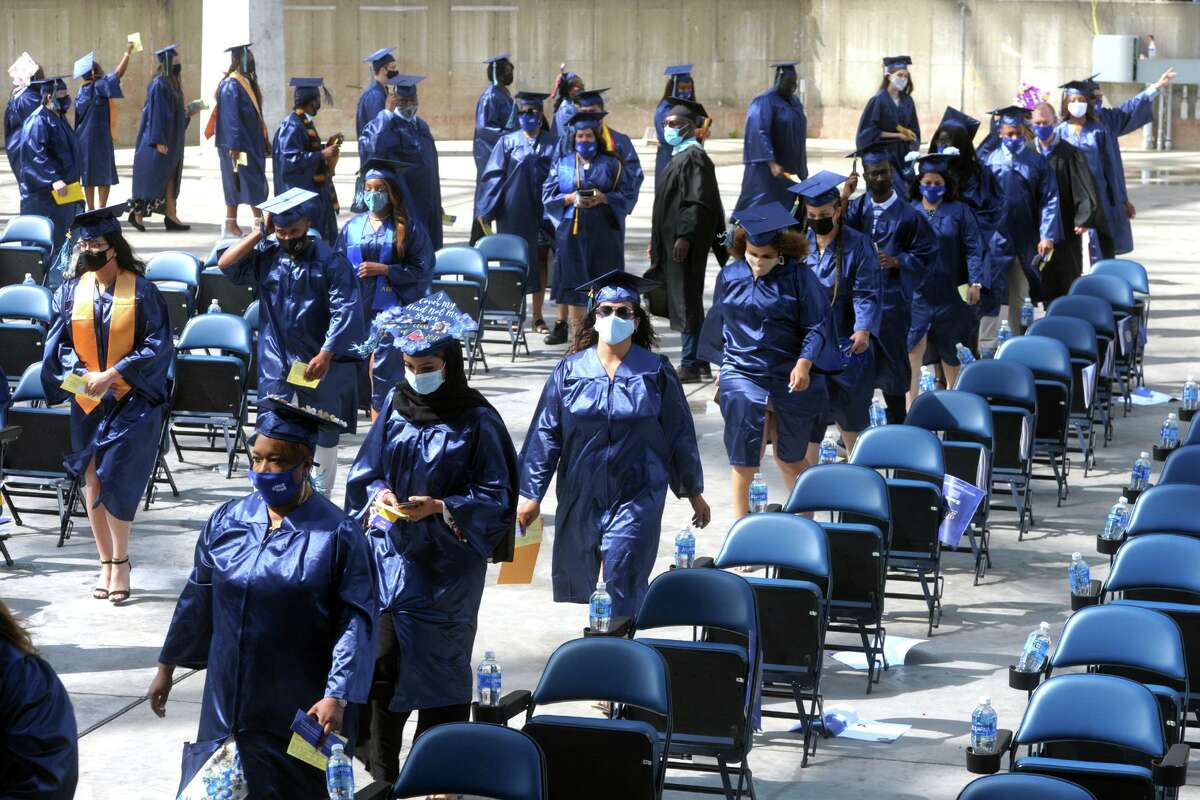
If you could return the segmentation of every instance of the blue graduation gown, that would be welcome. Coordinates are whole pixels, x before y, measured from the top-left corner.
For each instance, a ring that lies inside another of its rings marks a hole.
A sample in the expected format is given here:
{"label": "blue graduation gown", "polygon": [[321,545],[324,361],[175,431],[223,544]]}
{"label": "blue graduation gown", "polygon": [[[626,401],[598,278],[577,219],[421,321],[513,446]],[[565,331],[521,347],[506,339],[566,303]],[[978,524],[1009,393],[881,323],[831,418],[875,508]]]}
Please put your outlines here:
{"label": "blue graduation gown", "polygon": [[[262,240],[244,259],[227,269],[226,274],[238,285],[257,287],[261,318],[257,348],[258,366],[258,396],[280,395],[289,398],[296,394],[301,404],[328,411],[349,424],[349,432],[355,431],[357,403],[355,374],[358,358],[350,348],[366,339],[355,271],[341,252],[335,252],[327,242],[314,239],[301,261],[294,261],[276,240]],[[329,370],[315,389],[302,388],[286,381],[292,362],[309,362],[322,349],[334,354]],[[340,431],[327,423],[321,425],[320,446],[334,446]]]}
{"label": "blue graduation gown", "polygon": [[481,176],[496,143],[505,134],[516,129],[517,125],[514,101],[506,88],[495,85],[489,85],[478,98],[475,110],[475,126],[473,136],[473,158],[476,166],[477,178]]}
{"label": "blue graduation gown", "polygon": [[875,386],[890,394],[903,394],[909,387],[908,337],[913,299],[927,279],[931,263],[936,258],[938,245],[936,237],[925,216],[898,196],[875,220],[869,194],[865,193],[851,199],[845,215],[845,224],[861,232],[874,242],[878,251],[895,257],[900,265],[898,269],[880,269],[882,292],[882,313],[879,337],[883,358],[876,359]]}
{"label": "blue graduation gown", "polygon": [[309,136],[305,121],[304,112],[292,111],[280,124],[275,133],[272,145],[272,153],[274,180],[274,194],[279,195],[292,188],[300,188],[315,192],[319,195],[308,204],[309,209],[315,205],[319,210],[317,218],[310,220],[311,227],[317,230],[326,242],[332,242],[338,235],[335,188],[327,173],[325,161],[320,153],[324,144],[318,137],[315,141]]}
{"label": "blue graduation gown", "polygon": [[[20,210],[21,214],[37,214],[49,218],[53,225],[53,248],[48,264],[54,266],[60,250],[63,246],[75,216],[85,210],[82,201],[58,205],[53,198],[53,183],[58,179],[69,185],[80,180],[81,158],[79,143],[74,130],[64,118],[44,106],[39,106],[25,121],[19,140],[20,171],[17,176],[21,195]],[[48,277],[48,285],[55,288],[61,280],[60,272],[52,272]]]}
{"label": "blue graduation gown", "polygon": [[691,412],[678,377],[667,358],[633,344],[611,381],[599,360],[594,347],[568,356],[557,364],[546,384],[520,454],[520,496],[541,500],[547,492],[550,480],[558,470],[552,576],[555,602],[586,603],[594,590],[601,562],[616,615],[635,615],[640,606],[657,553],[662,517],[668,485],[677,497],[693,497],[703,492],[703,474]]}
{"label": "blue graduation gown", "polygon": [[1114,187],[1121,213],[1110,220],[1115,254],[1119,255],[1130,252],[1133,248],[1133,243],[1130,220],[1123,207],[1128,198],[1119,138],[1145,125],[1153,120],[1154,99],[1158,93],[1157,89],[1149,88],[1131,98],[1117,107],[1102,107],[1098,112],[1099,121],[1108,133],[1106,144],[1107,150],[1107,159],[1114,177]]}
{"label": "blue graduation gown", "polygon": [[77,727],[73,707],[66,690],[50,665],[37,655],[26,654],[7,641],[0,639],[0,738],[5,743],[0,758],[0,795],[7,800],[73,800],[78,780],[78,762]]}
{"label": "blue graduation gown", "polygon": [[639,158],[630,137],[605,125],[602,129],[612,141],[612,153],[619,158],[622,164],[622,181],[618,189],[623,195],[622,201],[618,206],[624,210],[617,217],[623,236],[625,231],[626,219],[638,202],[640,190],[645,177]]}
{"label": "blue graduation gown", "polygon": [[410,122],[404,120],[394,113],[383,111],[367,124],[359,138],[360,161],[365,164],[372,156],[405,163],[410,166],[401,176],[408,213],[422,224],[429,236],[435,250],[441,249],[443,242],[442,202],[437,148],[428,125],[419,117]]}
{"label": "blue graduation gown", "polygon": [[[614,269],[624,269],[624,250],[622,221],[628,213],[628,176],[619,160],[608,153],[598,153],[590,164],[574,153],[561,155],[551,168],[541,190],[545,216],[555,230],[555,266],[552,283],[552,297],[556,302],[580,306],[586,305],[586,295],[575,288]],[[595,188],[605,194],[608,202],[586,209],[564,205],[563,198],[578,188]],[[579,218],[578,231],[574,230],[576,214]]]}
{"label": "blue graduation gown", "polygon": [[793,174],[803,180],[808,177],[806,149],[807,122],[803,105],[795,96],[785,99],[773,88],[762,93],[752,101],[748,109],[745,128],[743,156],[744,169],[741,192],[734,212],[770,201],[779,202],[789,209],[796,198],[787,190],[793,182],[785,177],[776,178],[771,175],[767,162],[777,161],[787,173]]}
{"label": "blue graduation gown", "polygon": [[[136,199],[150,201],[165,197],[167,182],[176,178],[175,190],[178,195],[188,121],[182,99],[173,92],[166,78],[160,75],[153,78],[148,87],[145,103],[143,107],[134,151],[132,196]],[[154,145],[164,144],[169,148],[166,154],[160,154]]]}
{"label": "blue graduation gown", "polygon": [[[214,143],[218,150],[225,204],[229,206],[244,204],[259,206],[268,196],[266,173],[266,152],[267,144],[253,100],[233,77],[225,77],[219,85],[217,92],[217,120],[215,128]],[[229,154],[232,149],[245,154],[246,164],[235,169]]]}
{"label": "blue graduation gown", "polygon": [[1035,299],[1040,288],[1040,275],[1033,266],[1039,239],[1061,240],[1057,179],[1046,159],[1039,155],[1033,147],[1026,146],[1013,157],[1006,147],[1000,146],[989,155],[986,164],[995,177],[1003,199],[1004,216],[993,235],[991,251],[993,258],[991,288],[993,304],[1007,305],[1008,289],[1006,272],[1010,259],[1017,258],[1029,279],[1031,294]]}
{"label": "blue graduation gown", "polygon": [[[138,275],[135,288],[136,312],[133,349],[114,366],[132,389],[119,401],[111,391],[89,415],[72,399],[71,408],[72,453],[65,455],[64,464],[70,473],[82,476],[94,456],[100,485],[99,501],[115,518],[132,521],[156,461],[163,417],[167,410],[168,379],[174,360],[174,348],[167,306],[155,284]],[[53,298],[51,327],[47,338],[41,374],[42,387],[50,403],[64,402],[74,397],[60,387],[68,372],[83,374],[87,369],[74,350],[71,318],[78,281],[72,278],[59,287]],[[111,295],[103,292],[97,283],[93,307],[98,355],[101,364],[106,362],[113,303]]]}
{"label": "blue graduation gown", "polygon": [[[402,257],[397,259],[395,248],[395,223],[391,217],[385,218],[377,229],[372,227],[369,214],[365,212],[354,217],[341,228],[333,248],[347,258],[356,275],[359,265],[364,261],[372,261],[389,265],[389,272],[385,275],[358,279],[360,303],[364,320],[370,320],[378,313],[395,305],[407,305],[428,294],[435,263],[435,252],[422,226],[415,219],[407,222]],[[357,260],[351,257],[357,247]]]}
{"label": "blue graduation gown", "polygon": [[551,132],[561,143],[566,139],[570,129],[568,121],[578,110],[577,104],[573,101],[565,98],[562,103],[555,109],[550,121],[551,123]]}
{"label": "blue graduation gown", "polygon": [[975,215],[968,206],[956,201],[943,201],[933,213],[928,213],[919,199],[912,201],[912,207],[927,220],[937,240],[937,250],[929,262],[928,277],[912,297],[912,314],[908,346],[910,351],[934,323],[960,331],[960,336],[969,337],[970,324],[974,316],[956,288],[963,283],[983,285],[986,260],[984,242]]}
{"label": "blue graduation gown", "polygon": [[655,166],[655,186],[657,187],[673,154],[673,147],[666,143],[664,135],[665,118],[672,105],[668,100],[663,99],[656,108],[654,115],[654,125],[656,132],[657,144]]}
{"label": "blue graduation gown", "polygon": [[549,227],[544,218],[542,188],[548,176],[556,154],[557,141],[548,130],[542,129],[534,139],[519,130],[501,136],[479,177],[477,192],[476,214],[486,220],[495,221],[498,232],[520,236],[527,242],[530,258],[526,279],[526,290],[531,293],[542,290],[537,254],[540,243],[550,241]]}
{"label": "blue graduation gown", "polygon": [[[1056,133],[1063,140],[1074,146],[1083,154],[1093,178],[1109,231],[1129,231],[1128,220],[1117,184],[1116,173],[1122,168],[1112,158],[1113,149],[1108,144],[1110,134],[1101,124],[1088,120],[1077,134],[1065,120],[1057,126]],[[1132,249],[1132,243],[1129,239],[1128,247],[1120,252],[1127,252]],[[1121,224],[1122,218],[1126,224]]]}
{"label": "blue graduation gown", "polygon": [[110,123],[111,117],[109,99],[124,98],[118,75],[114,71],[80,87],[75,100],[75,129],[80,142],[82,161],[82,184],[88,186],[116,185],[118,181]]}
{"label": "blue graduation gown", "polygon": [[19,175],[19,147],[21,131],[24,123],[28,118],[41,104],[40,94],[37,89],[26,89],[11,97],[6,106],[4,117],[5,150],[13,175]]}
{"label": "blue graduation gown", "polygon": [[[251,797],[323,797],[324,773],[286,754],[292,721],[298,710],[305,711],[324,696],[343,699],[353,704],[367,700],[373,668],[376,609],[370,549],[359,525],[317,492],[287,515],[278,529],[268,532],[268,510],[260,494],[226,502],[208,519],[196,543],[194,568],[179,598],[159,659],[160,663],[207,671],[196,743],[184,744],[183,786],[226,737],[235,736]],[[350,706],[342,735],[356,731]]]}
{"label": "blue graduation gown", "polygon": [[886,88],[882,88],[871,97],[861,114],[856,134],[856,148],[862,150],[880,139],[883,132],[896,133],[898,125],[910,129],[916,136],[916,141],[912,142],[898,139],[888,140],[888,144],[894,179],[897,183],[897,191],[904,193],[905,157],[909,151],[919,150],[921,135],[915,104],[910,96],[902,93],[898,95],[899,103],[893,101]]}
{"label": "blue graduation gown", "polygon": [[388,413],[379,415],[364,441],[348,477],[345,506],[351,514],[369,516],[375,494],[389,488],[399,499],[424,495],[443,500],[458,531],[451,530],[440,514],[415,522],[397,521],[389,534],[370,528],[368,541],[373,548],[378,581],[377,598],[380,611],[390,612],[397,636],[399,657],[395,695],[389,705],[393,712],[470,703],[473,691],[472,651],[488,561],[495,547],[514,528],[517,497],[516,453],[501,417],[490,407],[474,407],[451,421],[417,425],[393,409],[388,398]]}
{"label": "blue graduation gown", "polygon": [[355,133],[356,137],[361,136],[367,124],[375,118],[381,111],[385,110],[387,93],[383,85],[376,80],[372,78],[370,84],[362,93],[359,99],[356,111],[356,120]]}

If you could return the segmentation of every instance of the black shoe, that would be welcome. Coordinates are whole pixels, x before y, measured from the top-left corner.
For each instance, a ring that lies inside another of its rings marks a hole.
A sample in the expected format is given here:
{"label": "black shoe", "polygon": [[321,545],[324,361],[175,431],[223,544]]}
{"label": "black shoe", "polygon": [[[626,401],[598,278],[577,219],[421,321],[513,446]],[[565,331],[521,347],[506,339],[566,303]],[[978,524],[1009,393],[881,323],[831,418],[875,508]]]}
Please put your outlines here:
{"label": "black shoe", "polygon": [[145,232],[146,228],[142,222],[138,221],[134,212],[130,212],[127,221],[136,229],[141,232]]}
{"label": "black shoe", "polygon": [[564,321],[560,320],[555,322],[552,330],[544,339],[545,345],[559,345],[567,342],[568,336],[568,324]]}
{"label": "black shoe", "polygon": [[705,381],[710,381],[713,379],[711,365],[707,362],[703,362],[699,364],[699,371]]}
{"label": "black shoe", "polygon": [[164,226],[166,230],[175,231],[186,231],[190,230],[190,225],[184,224],[173,220],[169,217],[164,217]]}
{"label": "black shoe", "polygon": [[700,383],[703,379],[700,372],[697,368],[684,366],[680,366],[677,373],[681,383]]}

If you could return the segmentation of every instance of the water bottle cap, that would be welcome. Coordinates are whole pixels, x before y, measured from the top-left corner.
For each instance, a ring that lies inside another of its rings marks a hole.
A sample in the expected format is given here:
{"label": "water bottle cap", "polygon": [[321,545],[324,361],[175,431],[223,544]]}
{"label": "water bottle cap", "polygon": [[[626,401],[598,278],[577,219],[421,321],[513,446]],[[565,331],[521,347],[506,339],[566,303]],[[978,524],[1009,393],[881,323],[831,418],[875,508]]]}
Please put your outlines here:
{"label": "water bottle cap", "polygon": [[1167,420],[1171,421],[1172,420],[1176,420],[1177,416],[1175,412],[1170,412],[1167,416]]}
{"label": "water bottle cap", "polygon": [[984,695],[985,696],[980,696],[979,701],[980,705],[991,705],[991,700],[990,696]]}
{"label": "water bottle cap", "polygon": [[1118,504],[1123,505],[1124,505],[1128,504],[1128,500],[1126,496],[1122,495],[1118,500]]}
{"label": "water bottle cap", "polygon": [[759,472],[755,472],[753,476],[754,481],[755,480],[761,480],[762,478],[762,473]]}
{"label": "water bottle cap", "polygon": [[1073,552],[1071,557],[1073,561],[1077,561],[1081,560],[1081,553],[1079,552]]}
{"label": "water bottle cap", "polygon": [[334,754],[342,753],[344,749],[344,745],[340,742],[335,742],[331,744],[331,753]]}
{"label": "water bottle cap", "polygon": [[1189,374],[1187,378],[1187,382],[1192,382],[1196,381],[1194,376]]}
{"label": "water bottle cap", "polygon": [[1151,455],[1149,451],[1141,451],[1139,457],[1143,459],[1149,459]]}
{"label": "water bottle cap", "polygon": [[1039,630],[1044,633],[1049,631],[1050,627],[1049,623],[1043,620],[1039,625]]}
{"label": "water bottle cap", "polygon": [[596,589],[599,590],[606,590],[606,582],[602,580],[597,582]]}
{"label": "water bottle cap", "polygon": [[494,660],[495,658],[495,651],[490,649],[485,651],[485,659],[489,659]]}

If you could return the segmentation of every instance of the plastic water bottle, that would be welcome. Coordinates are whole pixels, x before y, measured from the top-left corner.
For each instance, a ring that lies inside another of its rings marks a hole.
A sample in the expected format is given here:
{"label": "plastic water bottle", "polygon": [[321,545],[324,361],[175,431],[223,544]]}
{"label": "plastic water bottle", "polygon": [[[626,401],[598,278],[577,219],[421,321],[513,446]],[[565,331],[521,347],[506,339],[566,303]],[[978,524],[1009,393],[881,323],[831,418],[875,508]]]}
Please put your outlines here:
{"label": "plastic water bottle", "polygon": [[1160,439],[1160,447],[1164,449],[1175,448],[1178,444],[1178,425],[1177,416],[1174,412],[1170,412],[1166,417],[1161,428]]}
{"label": "plastic water bottle", "polygon": [[1077,596],[1089,596],[1091,592],[1091,586],[1090,571],[1087,564],[1082,558],[1081,553],[1073,552],[1069,568],[1069,582],[1071,594]]}
{"label": "plastic water bottle", "polygon": [[824,464],[835,463],[837,456],[837,443],[832,432],[828,432],[821,443],[819,449],[819,463]]}
{"label": "plastic water bottle", "polygon": [[31,273],[26,272],[24,278],[22,282],[23,285],[36,285],[36,283],[32,277]]}
{"label": "plastic water bottle", "polygon": [[326,781],[329,800],[354,800],[354,777],[352,761],[344,752],[344,745],[340,742],[334,742],[331,747],[331,753],[326,766]]}
{"label": "plastic water bottle", "polygon": [[885,426],[887,422],[886,407],[877,400],[873,400],[869,409],[869,423],[871,428]]}
{"label": "plastic water bottle", "polygon": [[487,650],[477,669],[477,679],[478,701],[481,706],[497,706],[501,695],[502,679],[501,667],[496,660],[494,651]]}
{"label": "plastic water bottle", "polygon": [[991,704],[990,696],[981,696],[978,705],[973,711],[971,717],[971,725],[970,746],[975,754],[981,755],[995,753],[998,735],[998,716]]}
{"label": "plastic water bottle", "polygon": [[677,534],[675,541],[675,566],[678,568],[691,568],[694,562],[696,545],[695,537],[690,528],[691,527],[687,527]]}
{"label": "plastic water bottle", "polygon": [[919,382],[919,389],[920,393],[934,391],[936,387],[936,378],[932,366],[927,365],[921,367],[921,374]]}
{"label": "plastic water bottle", "polygon": [[749,488],[749,496],[751,513],[761,513],[765,512],[768,504],[768,490],[767,485],[761,473],[755,473]]}
{"label": "plastic water bottle", "polygon": [[1007,319],[1002,319],[1000,323],[995,340],[997,349],[1010,339],[1012,338],[1012,331]]}
{"label": "plastic water bottle", "polygon": [[1135,461],[1132,468],[1129,488],[1136,491],[1144,491],[1148,486],[1151,473],[1151,454],[1147,451],[1142,451],[1139,456]]}
{"label": "plastic water bottle", "polygon": [[1027,638],[1017,665],[1018,670],[1024,672],[1040,672],[1045,666],[1050,646],[1049,623],[1042,621],[1037,630],[1031,632]]}
{"label": "plastic water bottle", "polygon": [[980,352],[980,360],[989,360],[994,359],[996,347],[992,346],[993,347],[981,347]]}
{"label": "plastic water bottle", "polygon": [[213,298],[208,308],[206,313],[221,313],[222,310],[216,298]]}
{"label": "plastic water bottle", "polygon": [[1200,406],[1200,387],[1193,376],[1189,375],[1183,386],[1182,393],[1182,408],[1186,410],[1197,410]]}
{"label": "plastic water bottle", "polygon": [[[1104,529],[1101,538],[1108,540],[1119,540],[1123,537],[1130,515],[1130,511],[1127,498],[1122,495],[1116,504],[1111,507],[1108,513]],[[1072,592],[1074,593],[1074,573],[1072,573]],[[1086,571],[1086,563],[1084,566]]]}
{"label": "plastic water bottle", "polygon": [[1020,323],[1023,331],[1028,329],[1032,325],[1034,318],[1034,307],[1029,297],[1025,297],[1021,308],[1020,317]]}
{"label": "plastic water bottle", "polygon": [[976,359],[970,349],[961,343],[956,343],[955,348],[960,367],[964,367],[973,362]]}
{"label": "plastic water bottle", "polygon": [[605,581],[598,581],[596,591],[591,595],[589,603],[589,619],[591,631],[605,633],[609,631],[612,617],[612,599],[606,590],[606,585]]}

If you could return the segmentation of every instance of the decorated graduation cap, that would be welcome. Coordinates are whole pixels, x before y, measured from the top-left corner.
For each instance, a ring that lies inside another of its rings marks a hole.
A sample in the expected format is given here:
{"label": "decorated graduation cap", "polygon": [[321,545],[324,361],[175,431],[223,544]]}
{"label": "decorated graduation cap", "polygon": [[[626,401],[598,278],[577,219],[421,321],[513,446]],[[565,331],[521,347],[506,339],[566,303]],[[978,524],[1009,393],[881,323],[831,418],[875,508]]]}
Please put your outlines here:
{"label": "decorated graduation cap", "polygon": [[801,183],[788,186],[789,191],[803,198],[806,204],[815,207],[827,205],[839,199],[838,186],[845,181],[847,177],[825,170],[811,176]]}
{"label": "decorated graduation cap", "polygon": [[363,59],[363,63],[370,63],[373,72],[377,72],[387,64],[395,60],[392,54],[394,48],[390,47],[385,47],[376,50],[368,55]]}
{"label": "decorated graduation cap", "polygon": [[620,270],[614,270],[579,286],[575,290],[587,293],[589,298],[588,306],[589,310],[597,303],[606,302],[630,302],[638,306],[642,294],[646,294],[659,287],[660,283]]}
{"label": "decorated graduation cap", "polygon": [[426,77],[421,75],[400,74],[386,81],[394,88],[396,94],[402,97],[415,97],[417,93],[417,85]]}
{"label": "decorated graduation cap", "polygon": [[302,218],[309,216],[306,203],[319,195],[315,192],[298,187],[294,187],[283,193],[279,194],[263,203],[260,207],[262,211],[270,213],[276,226],[285,227],[295,224]]}
{"label": "decorated graduation cap", "polygon": [[685,116],[690,118],[698,124],[703,119],[708,117],[706,110],[703,105],[696,101],[678,97],[672,97],[667,99],[671,104],[665,116],[667,118],[674,116]]}
{"label": "decorated graduation cap", "polygon": [[376,316],[371,326],[370,334],[366,342],[354,348],[357,353],[365,357],[377,349],[386,334],[391,336],[395,347],[404,353],[413,356],[430,354],[454,342],[462,341],[477,330],[477,325],[470,315],[463,313],[445,292],[440,291],[405,306],[391,308]]}
{"label": "decorated graduation cap", "polygon": [[568,125],[574,130],[592,130],[597,129],[605,116],[607,116],[607,112],[601,111],[597,112],[591,111],[585,112],[577,112],[568,119]]}
{"label": "decorated graduation cap", "polygon": [[893,151],[891,144],[884,140],[880,139],[847,155],[846,158],[860,158],[864,164],[874,164],[889,161]]}
{"label": "decorated graduation cap", "polygon": [[745,208],[735,216],[735,223],[746,232],[748,241],[755,246],[765,246],[774,241],[781,232],[793,227],[797,224],[797,220],[788,209],[778,202],[771,201],[762,204]]}
{"label": "decorated graduation cap", "polygon": [[947,106],[942,117],[939,127],[955,126],[960,127],[965,129],[972,140],[974,138],[980,126],[980,121],[951,106]]}
{"label": "decorated graduation cap", "polygon": [[918,158],[916,162],[918,174],[936,173],[944,176],[949,173],[952,159],[960,154],[956,147],[948,147],[941,152],[929,154]]}
{"label": "decorated graduation cap", "polygon": [[74,62],[73,76],[76,80],[90,75],[95,64],[94,51],[86,54]]}
{"label": "decorated graduation cap", "polygon": [[519,106],[535,106],[540,108],[549,97],[548,93],[529,91],[520,91],[515,94],[515,100]]}
{"label": "decorated graduation cap", "polygon": [[292,77],[288,83],[293,87],[294,106],[299,107],[307,104],[316,99],[323,93],[326,102],[332,105],[333,101],[332,95],[324,85],[322,77]]}
{"label": "decorated graduation cap", "polygon": [[581,107],[595,106],[604,107],[604,101],[603,94],[609,90],[609,86],[602,88],[586,89],[578,94],[575,99],[576,104]]}
{"label": "decorated graduation cap", "polygon": [[1001,108],[994,109],[991,113],[999,122],[999,124],[1004,125],[1022,126],[1025,125],[1030,116],[1031,111],[1015,104]]}
{"label": "decorated graduation cap", "polygon": [[126,213],[128,202],[123,202],[118,204],[77,214],[72,224],[72,226],[80,231],[80,239],[85,240],[98,239],[109,233],[120,232],[121,228],[119,218]]}
{"label": "decorated graduation cap", "polygon": [[909,67],[912,63],[912,59],[907,55],[898,55],[894,56],[887,56],[882,58],[882,62],[885,72],[892,72]]}

